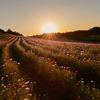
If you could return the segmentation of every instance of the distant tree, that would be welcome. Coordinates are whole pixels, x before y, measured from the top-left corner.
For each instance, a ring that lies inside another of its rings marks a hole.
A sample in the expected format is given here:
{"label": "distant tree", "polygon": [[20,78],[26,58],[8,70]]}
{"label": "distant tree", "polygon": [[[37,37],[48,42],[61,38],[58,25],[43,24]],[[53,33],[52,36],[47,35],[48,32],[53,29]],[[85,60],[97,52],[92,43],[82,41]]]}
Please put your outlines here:
{"label": "distant tree", "polygon": [[22,36],[23,35],[15,31],[14,32],[10,29],[9,29],[5,32],[13,35],[18,35]]}
{"label": "distant tree", "polygon": [[11,34],[13,33],[11,29],[9,29],[5,32]]}
{"label": "distant tree", "polygon": [[[91,40],[96,41],[96,40],[100,41],[100,27],[94,27],[88,30],[79,30],[71,32],[59,33],[61,32],[56,33],[52,33],[53,34],[60,40],[61,39],[66,39],[64,38],[72,40],[76,40],[83,41],[81,40],[86,41],[84,40],[88,41],[86,40],[90,41]],[[43,38],[41,37],[45,38],[49,37],[49,36],[51,33],[47,34],[43,33],[45,34],[39,35],[37,35],[34,37]],[[97,38],[98,38],[98,39],[97,40]]]}
{"label": "distant tree", "polygon": [[93,33],[100,33],[100,27],[94,27],[89,30],[89,31]]}
{"label": "distant tree", "polygon": [[2,29],[0,29],[0,32],[4,34],[6,32]]}

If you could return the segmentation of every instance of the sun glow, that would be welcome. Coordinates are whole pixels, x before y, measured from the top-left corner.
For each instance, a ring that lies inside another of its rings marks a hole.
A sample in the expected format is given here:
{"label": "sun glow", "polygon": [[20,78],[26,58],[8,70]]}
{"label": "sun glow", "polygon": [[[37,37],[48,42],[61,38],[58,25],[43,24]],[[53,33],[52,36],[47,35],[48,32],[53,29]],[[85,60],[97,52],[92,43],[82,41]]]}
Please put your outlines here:
{"label": "sun glow", "polygon": [[55,33],[57,30],[56,26],[52,24],[47,24],[42,28],[42,32],[45,33]]}

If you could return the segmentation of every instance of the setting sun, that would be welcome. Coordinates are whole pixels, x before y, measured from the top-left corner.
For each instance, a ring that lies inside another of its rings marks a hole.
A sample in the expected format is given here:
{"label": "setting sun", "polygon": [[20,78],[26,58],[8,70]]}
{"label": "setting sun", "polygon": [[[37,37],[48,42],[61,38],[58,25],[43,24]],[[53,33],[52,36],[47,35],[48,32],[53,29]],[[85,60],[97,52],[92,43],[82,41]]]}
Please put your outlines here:
{"label": "setting sun", "polygon": [[52,24],[47,24],[42,28],[42,32],[45,33],[55,33],[57,30],[56,26]]}

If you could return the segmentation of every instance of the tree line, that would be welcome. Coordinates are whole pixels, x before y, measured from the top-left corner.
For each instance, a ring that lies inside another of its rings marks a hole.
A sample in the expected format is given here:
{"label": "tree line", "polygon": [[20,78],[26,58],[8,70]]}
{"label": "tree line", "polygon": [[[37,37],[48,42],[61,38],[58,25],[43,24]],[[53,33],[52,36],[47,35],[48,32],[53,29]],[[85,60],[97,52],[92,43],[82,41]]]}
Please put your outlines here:
{"label": "tree line", "polygon": [[79,30],[71,32],[59,33],[61,32],[56,33],[52,33],[46,34],[45,33],[41,35],[33,35],[33,37],[41,38],[45,38],[48,39],[48,37],[52,36],[50,35],[55,36],[58,37],[56,38],[60,40],[67,39],[72,40],[85,41],[100,41],[100,27],[94,27],[88,30]]}
{"label": "tree line", "polygon": [[9,29],[6,31],[5,31],[2,29],[0,29],[0,35],[7,34],[16,35],[20,35],[21,36],[23,35],[15,31],[13,31],[10,29]]}

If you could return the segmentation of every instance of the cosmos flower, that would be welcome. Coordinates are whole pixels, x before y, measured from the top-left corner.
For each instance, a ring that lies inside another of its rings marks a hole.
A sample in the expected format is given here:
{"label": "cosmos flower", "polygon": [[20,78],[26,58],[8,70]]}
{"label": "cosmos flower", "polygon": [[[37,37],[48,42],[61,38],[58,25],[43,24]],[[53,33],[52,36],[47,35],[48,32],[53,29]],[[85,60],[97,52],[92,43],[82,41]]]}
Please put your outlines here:
{"label": "cosmos flower", "polygon": [[24,100],[28,100],[30,99],[24,98]]}
{"label": "cosmos flower", "polygon": [[1,77],[2,82],[4,78],[5,77]]}
{"label": "cosmos flower", "polygon": [[32,96],[32,94],[29,94],[27,95]]}
{"label": "cosmos flower", "polygon": [[28,91],[31,89],[27,87],[25,89]]}
{"label": "cosmos flower", "polygon": [[28,81],[26,82],[24,83],[27,84],[30,82]]}
{"label": "cosmos flower", "polygon": [[18,81],[21,81],[21,79],[18,79]]}
{"label": "cosmos flower", "polygon": [[78,100],[80,98],[80,94],[77,98]]}

